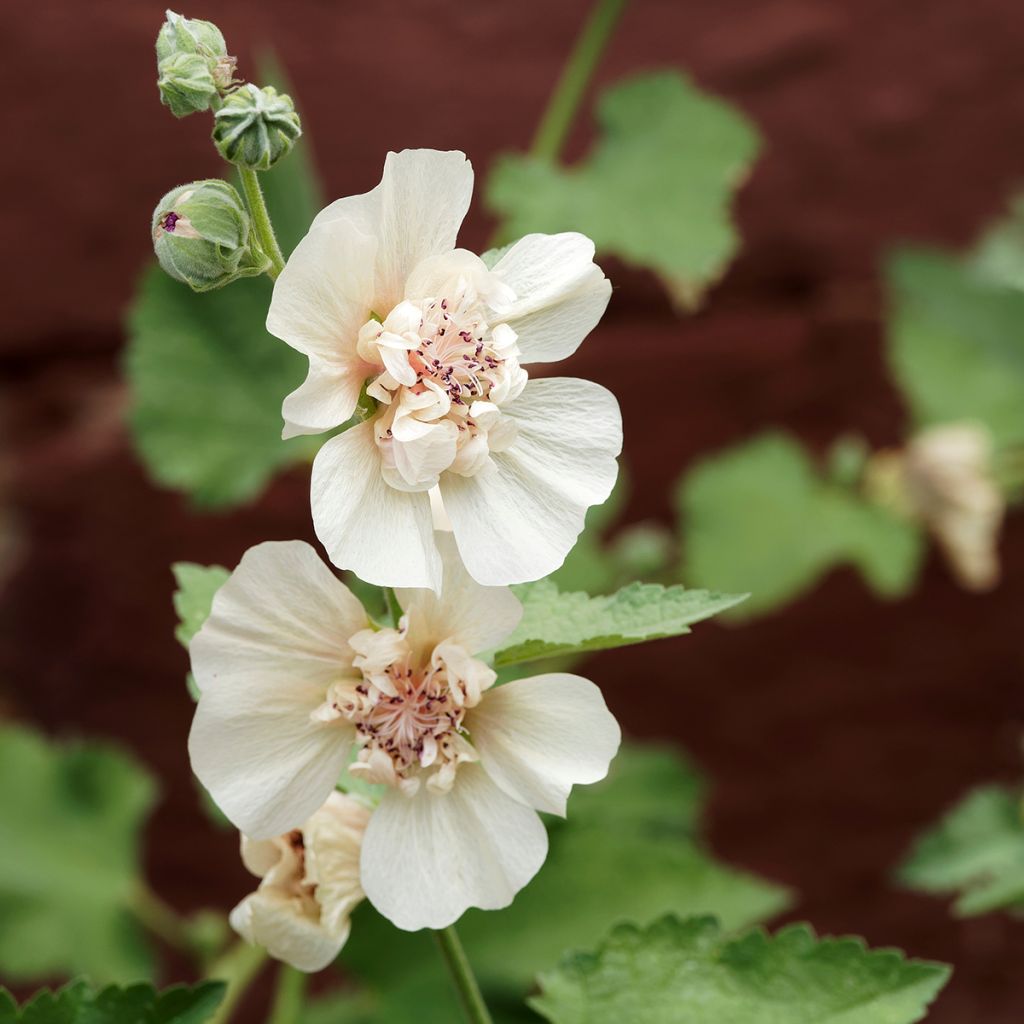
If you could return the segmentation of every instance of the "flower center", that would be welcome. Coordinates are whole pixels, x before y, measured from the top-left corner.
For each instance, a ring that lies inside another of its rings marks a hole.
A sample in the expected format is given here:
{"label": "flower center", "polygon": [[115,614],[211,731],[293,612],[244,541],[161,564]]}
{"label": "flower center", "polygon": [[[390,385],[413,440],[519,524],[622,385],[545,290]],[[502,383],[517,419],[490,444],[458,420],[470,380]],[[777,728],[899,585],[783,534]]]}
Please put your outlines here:
{"label": "flower center", "polygon": [[495,672],[448,640],[436,646],[425,664],[417,664],[404,629],[363,630],[348,641],[357,653],[353,663],[362,674],[362,680],[346,680],[331,686],[324,704],[313,715],[319,720],[328,721],[345,718],[355,726],[358,755],[350,770],[375,783],[397,786],[410,795],[417,791],[423,779],[434,790],[444,792],[451,788],[459,763],[478,759],[464,731],[465,712],[479,701],[481,692],[494,682]]}
{"label": "flower center", "polygon": [[371,318],[360,331],[358,351],[365,360],[383,367],[366,392],[385,406],[375,422],[375,435],[381,454],[385,480],[401,490],[425,490],[435,485],[441,472],[451,471],[464,476],[476,475],[488,464],[490,452],[505,450],[515,440],[515,424],[501,413],[500,406],[520,395],[528,378],[518,361],[517,335],[507,324],[499,322],[493,305],[510,302],[508,289],[481,267],[475,278],[469,272],[452,275],[438,294],[419,300],[404,300],[382,322]]}

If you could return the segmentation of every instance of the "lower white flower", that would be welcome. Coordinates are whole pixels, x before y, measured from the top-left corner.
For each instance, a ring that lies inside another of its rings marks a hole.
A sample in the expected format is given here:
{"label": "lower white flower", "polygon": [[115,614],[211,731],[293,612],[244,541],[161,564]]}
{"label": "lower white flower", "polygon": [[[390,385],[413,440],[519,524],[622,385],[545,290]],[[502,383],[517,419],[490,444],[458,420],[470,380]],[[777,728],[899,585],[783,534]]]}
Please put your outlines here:
{"label": "lower white flower", "polygon": [[361,854],[360,883],[374,906],[402,929],[443,928],[472,906],[490,910],[506,906],[544,863],[548,838],[536,810],[564,815],[571,786],[604,778],[621,735],[595,684],[564,672],[520,679],[494,689],[495,672],[476,656],[495,647],[516,627],[523,609],[509,589],[479,586],[465,571],[449,534],[436,536],[445,575],[440,596],[425,588],[395,592],[404,613],[399,628],[374,629],[359,603],[306,543],[264,543],[250,550],[216,596],[210,616],[191,644],[192,668],[201,693],[190,738],[193,769],[228,817],[247,835],[272,838],[301,824],[325,799],[354,754],[351,771],[388,786],[367,827]]}
{"label": "lower white flower", "polygon": [[304,972],[319,971],[334,961],[350,934],[350,915],[363,896],[359,873],[361,843],[370,815],[369,809],[353,798],[334,791],[302,827],[269,839],[253,839],[243,834],[240,848],[245,866],[261,880],[258,889],[239,903],[229,916],[232,927],[249,942],[264,947],[273,956]]}

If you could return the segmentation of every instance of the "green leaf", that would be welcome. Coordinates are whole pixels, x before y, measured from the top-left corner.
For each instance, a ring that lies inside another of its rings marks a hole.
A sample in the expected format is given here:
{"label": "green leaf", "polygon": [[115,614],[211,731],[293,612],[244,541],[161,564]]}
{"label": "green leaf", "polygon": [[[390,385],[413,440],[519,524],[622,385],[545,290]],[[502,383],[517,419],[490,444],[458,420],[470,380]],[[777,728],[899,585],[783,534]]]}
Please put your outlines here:
{"label": "green leaf", "polygon": [[682,576],[688,583],[751,591],[751,597],[732,614],[737,618],[762,613],[797,597],[835,565],[853,563],[878,594],[890,598],[905,593],[913,583],[921,558],[922,539],[918,529],[817,474],[799,443],[784,434],[768,433],[702,462],[679,481],[677,496],[683,542]]}
{"label": "green leaf", "polygon": [[98,982],[132,980],[149,975],[150,953],[127,909],[139,878],[139,833],[156,795],[154,783],[139,763],[122,753],[99,743],[52,745],[36,734],[11,725],[0,726],[0,974],[17,981],[85,972]]}
{"label": "green leaf", "polygon": [[983,234],[969,256],[969,267],[978,277],[994,285],[1020,289],[1024,289],[1024,195],[1018,195],[1011,200],[1009,214],[988,228]]}
{"label": "green leaf", "polygon": [[224,982],[208,981],[191,987],[180,985],[158,992],[146,984],[135,984],[126,988],[108,987],[98,992],[83,981],[76,981],[56,992],[44,990],[37,993],[19,1009],[8,992],[0,987],[0,1024],[202,1024],[209,1021],[223,998],[225,987]]}
{"label": "green leaf", "polygon": [[1024,811],[1020,792],[1005,787],[989,786],[975,790],[945,815],[937,825],[920,838],[898,874],[901,882],[913,889],[940,894],[959,894],[953,909],[959,916],[970,916],[998,909],[1024,907]]}
{"label": "green leaf", "polygon": [[584,593],[561,593],[551,580],[543,580],[513,588],[524,609],[523,619],[495,656],[494,665],[501,666],[544,658],[614,648],[689,633],[689,625],[708,618],[741,602],[745,595],[729,595],[700,590],[689,590],[679,585],[667,588],[657,584],[632,583],[609,596],[591,597]]}
{"label": "green leaf", "polygon": [[[125,371],[133,394],[129,418],[135,446],[150,475],[161,485],[187,492],[199,506],[230,507],[256,498],[279,470],[311,459],[324,439],[323,435],[282,440],[281,400],[304,380],[307,359],[264,330],[272,289],[269,278],[244,279],[216,291],[197,294],[154,267],[145,274],[129,315]],[[280,242],[287,253],[302,236],[320,207],[319,188],[302,144],[260,179]]]}
{"label": "green leaf", "polygon": [[595,952],[568,955],[557,969],[540,976],[541,993],[529,1004],[553,1024],[666,1024],[890,1024],[911,1024],[921,1019],[951,973],[944,965],[906,959],[896,950],[868,950],[859,938],[817,939],[808,925],[792,925],[771,936],[759,930],[735,939],[724,938],[714,918],[678,919],[669,915],[644,930],[629,924],[619,925]]}
{"label": "green leaf", "polygon": [[494,211],[506,218],[502,235],[512,239],[531,232],[579,231],[593,238],[599,250],[656,272],[679,303],[696,306],[705,288],[720,276],[737,249],[738,237],[729,213],[734,193],[749,171],[759,149],[758,135],[748,120],[727,103],[702,92],[677,71],[662,71],[634,77],[605,91],[596,108],[602,135],[586,161],[568,169],[531,156],[506,155],[495,165],[487,185],[487,200]]}
{"label": "green leaf", "polygon": [[[790,900],[787,891],[717,862],[707,853],[698,835],[704,785],[692,767],[671,748],[633,744],[622,749],[606,782],[573,790],[567,820],[550,823],[550,851],[543,869],[507,909],[496,912],[469,911],[457,926],[490,1002],[513,1004],[527,994],[538,970],[557,959],[566,948],[582,946],[623,919],[651,920],[670,910],[681,914],[716,913],[730,929],[743,927],[781,911]],[[450,1022],[456,1012],[434,965],[429,935],[399,933],[367,906],[358,911],[352,933],[360,937],[343,951],[343,961],[376,990],[396,998],[406,985],[419,988],[422,1006],[439,999],[437,1014],[429,1021]]]}
{"label": "green leaf", "polygon": [[902,249],[891,256],[886,268],[890,298],[888,353],[893,372],[909,404],[917,428],[971,419],[988,425],[998,448],[1024,441],[1024,290],[1000,286],[987,279],[963,262],[943,253],[919,249]]}
{"label": "green leaf", "polygon": [[202,626],[210,613],[214,596],[230,575],[230,570],[218,565],[205,566],[194,563],[178,562],[171,567],[178,587],[173,596],[174,607],[179,619],[179,624],[175,631],[175,638],[187,649],[192,639]]}

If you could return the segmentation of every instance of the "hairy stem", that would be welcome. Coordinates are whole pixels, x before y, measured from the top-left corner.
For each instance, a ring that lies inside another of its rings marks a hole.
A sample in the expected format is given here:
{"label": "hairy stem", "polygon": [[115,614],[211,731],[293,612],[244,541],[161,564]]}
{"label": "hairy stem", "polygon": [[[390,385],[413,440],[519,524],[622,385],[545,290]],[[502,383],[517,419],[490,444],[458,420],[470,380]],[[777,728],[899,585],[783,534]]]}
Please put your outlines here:
{"label": "hairy stem", "polygon": [[558,159],[588,84],[628,0],[597,0],[594,7],[569,56],[535,133],[530,150],[531,155],[553,161]]}
{"label": "hairy stem", "polygon": [[453,984],[458,994],[460,1003],[469,1024],[493,1024],[479,987],[454,926],[433,933]]}
{"label": "hairy stem", "polygon": [[303,1003],[306,989],[307,975],[286,964],[281,964],[278,970],[273,1004],[267,1024],[299,1024],[302,1015]]}
{"label": "hairy stem", "polygon": [[210,967],[208,974],[209,979],[221,980],[227,982],[227,989],[223,1000],[215,1013],[209,1020],[209,1024],[227,1024],[236,1006],[267,960],[266,950],[240,939]]}
{"label": "hairy stem", "polygon": [[276,279],[284,268],[285,260],[275,235],[259,181],[257,172],[246,168],[239,168],[241,181],[248,206],[257,243],[271,261],[271,268],[267,271],[271,279]]}

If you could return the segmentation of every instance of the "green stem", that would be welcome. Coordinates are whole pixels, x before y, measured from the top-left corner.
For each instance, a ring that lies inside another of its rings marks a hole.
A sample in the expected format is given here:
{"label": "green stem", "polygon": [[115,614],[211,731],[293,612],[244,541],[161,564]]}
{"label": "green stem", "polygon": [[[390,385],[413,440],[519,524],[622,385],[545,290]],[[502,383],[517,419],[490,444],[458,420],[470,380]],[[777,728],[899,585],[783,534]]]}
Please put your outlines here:
{"label": "green stem", "polygon": [[227,989],[223,1000],[215,1013],[209,1020],[209,1024],[226,1024],[238,1003],[267,960],[267,952],[261,947],[252,945],[244,940],[240,940],[213,964],[208,973],[208,978],[227,982]]}
{"label": "green stem", "polygon": [[387,610],[391,617],[394,628],[397,628],[403,612],[393,588],[387,587],[381,589],[384,597]]}
{"label": "green stem", "polygon": [[301,1018],[307,979],[307,975],[286,964],[281,964],[278,970],[274,1000],[267,1024],[298,1024]]}
{"label": "green stem", "polygon": [[130,906],[133,913],[143,926],[173,949],[194,954],[196,950],[188,921],[144,883],[140,883],[132,893]]}
{"label": "green stem", "polygon": [[239,175],[252,219],[254,232],[259,246],[271,261],[272,267],[267,271],[271,279],[276,279],[284,268],[285,261],[275,235],[256,171],[245,168],[239,168]]}
{"label": "green stem", "polygon": [[628,0],[597,0],[583,29],[579,35],[536,131],[530,150],[531,155],[552,161],[557,160],[581,101],[594,71]]}
{"label": "green stem", "polygon": [[479,987],[454,926],[433,933],[458,996],[467,1021],[471,1024],[493,1024]]}

